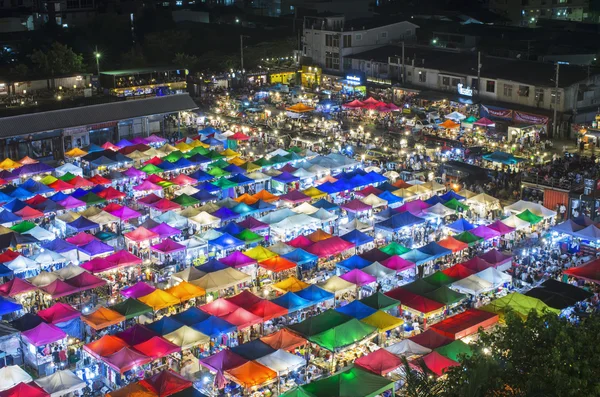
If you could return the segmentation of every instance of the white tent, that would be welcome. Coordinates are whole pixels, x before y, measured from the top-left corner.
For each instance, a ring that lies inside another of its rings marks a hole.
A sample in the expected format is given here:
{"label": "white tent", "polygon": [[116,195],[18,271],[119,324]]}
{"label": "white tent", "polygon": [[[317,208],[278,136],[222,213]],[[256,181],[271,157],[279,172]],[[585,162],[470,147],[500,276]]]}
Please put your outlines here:
{"label": "white tent", "polygon": [[82,268],[78,266],[71,264],[68,265],[60,269],[53,272],[56,275],[62,280],[64,280],[69,279],[78,275],[86,271]]}
{"label": "white tent", "polygon": [[231,209],[237,206],[240,203],[235,200],[229,197],[226,198],[221,200],[216,203],[219,207],[225,207],[229,209]]}
{"label": "white tent", "polygon": [[398,172],[394,171],[388,171],[384,173],[383,176],[393,181],[397,180],[400,176],[400,175]]}
{"label": "white tent", "polygon": [[486,269],[475,274],[478,277],[492,284],[493,288],[497,288],[501,286],[506,283],[510,283],[512,280],[511,276],[496,269],[496,268],[491,267]]}
{"label": "white tent", "polygon": [[356,290],[356,285],[341,278],[337,276],[332,276],[323,283],[318,284],[319,287],[328,291],[335,294],[343,293]]}
{"label": "white tent", "polygon": [[258,220],[269,225],[277,223],[282,221],[287,218],[298,215],[295,212],[288,208],[283,208],[283,209],[271,212],[264,216],[259,218]]}
{"label": "white tent", "polygon": [[268,175],[258,171],[256,171],[246,174],[246,177],[255,181],[255,182],[259,182],[264,181],[271,179],[272,178]]}
{"label": "white tent", "polygon": [[42,265],[49,265],[53,264],[66,262],[69,260],[60,254],[50,250],[45,249],[39,253],[35,255],[30,258]]}
{"label": "white tent", "polygon": [[65,164],[55,169],[55,174],[57,177],[70,173],[77,176],[83,176],[83,172],[82,168],[78,167],[71,163],[65,163]]}
{"label": "white tent", "polygon": [[26,271],[31,270],[39,269],[39,265],[35,261],[24,256],[21,255],[4,265],[8,266],[7,267],[17,273]]}
{"label": "white tent", "polygon": [[35,226],[35,227],[21,234],[25,234],[30,235],[41,241],[47,241],[54,240],[56,237],[54,233],[52,233],[45,229],[39,226]]}
{"label": "white tent", "polygon": [[276,223],[271,224],[271,229],[276,231],[283,232],[296,229],[307,227],[319,227],[321,222],[318,220],[308,215],[302,214],[299,214],[286,218]]}
{"label": "white tent", "polygon": [[485,193],[481,193],[469,198],[467,198],[467,203],[478,205],[492,206],[499,205],[500,203],[499,199],[496,198]]}
{"label": "white tent", "polygon": [[424,355],[430,353],[432,350],[416,343],[409,339],[405,339],[384,349],[391,353],[398,356],[407,356]]}
{"label": "white tent", "polygon": [[113,223],[120,223],[120,218],[117,217],[105,211],[102,211],[97,214],[89,217],[88,218],[88,219],[100,225],[107,225]]}
{"label": "white tent", "polygon": [[551,218],[556,216],[557,212],[550,210],[543,206],[539,204],[526,201],[520,199],[519,201],[511,205],[504,207],[504,210],[513,214],[518,214],[526,210],[528,210],[536,215],[540,216],[544,218]]}
{"label": "white tent", "polygon": [[271,246],[268,247],[268,250],[273,252],[281,256],[286,254],[295,250],[296,248],[290,246],[281,241],[280,241],[275,244]]}
{"label": "white tent", "polygon": [[455,111],[446,115],[445,116],[446,119],[449,119],[456,122],[459,122],[467,118],[466,117],[466,116],[459,112]]}
{"label": "white tent", "polygon": [[299,214],[303,214],[310,215],[317,212],[320,209],[313,206],[307,202],[305,202],[294,208],[291,210]]}
{"label": "white tent", "polygon": [[0,368],[0,391],[4,391],[13,387],[20,383],[28,383],[32,381],[32,377],[26,372],[17,365],[13,365]]}
{"label": "white tent", "polygon": [[201,211],[200,209],[193,207],[190,206],[178,212],[179,215],[184,217],[187,219],[191,218],[199,214]]}
{"label": "white tent", "polygon": [[220,219],[204,211],[191,218],[189,218],[189,221],[197,224],[201,226],[204,226],[216,224],[220,222]]}
{"label": "white tent", "polygon": [[474,295],[478,295],[484,292],[494,289],[493,284],[475,275],[472,275],[466,278],[455,282],[450,285],[450,289],[451,288],[459,292]]}
{"label": "white tent", "polygon": [[232,268],[227,268],[210,273],[209,273],[197,280],[192,281],[191,283],[204,289],[208,293],[232,287],[246,282],[251,281],[252,277],[242,272]]}
{"label": "white tent", "polygon": [[306,360],[294,354],[288,352],[282,349],[280,349],[268,355],[255,360],[259,363],[271,369],[276,372],[281,376],[305,365],[306,365]]}
{"label": "white tent", "polygon": [[382,199],[376,196],[372,193],[366,197],[361,200],[361,202],[362,202],[373,207],[374,208],[385,206],[388,204],[387,200]]}
{"label": "white tent", "polygon": [[206,274],[205,272],[198,270],[195,266],[191,266],[177,273],[171,274],[171,278],[179,282],[183,281],[187,282],[199,279]]}
{"label": "white tent", "polygon": [[268,158],[273,157],[278,155],[282,156],[286,156],[291,154],[283,149],[279,148],[278,149],[268,154],[267,155]]}
{"label": "white tent", "polygon": [[29,282],[37,287],[42,287],[46,286],[50,284],[59,278],[59,276],[53,273],[47,272],[42,270],[39,274],[34,277],[28,279]]}
{"label": "white tent", "polygon": [[423,209],[423,213],[442,218],[451,215],[455,214],[455,211],[445,206],[441,203],[437,203],[431,207]]}
{"label": "white tent", "polygon": [[[188,251],[196,249],[199,249],[207,246],[207,242],[202,239],[194,237],[190,237],[192,238],[179,242],[179,244],[184,245]],[[218,238],[219,236],[215,237]]]}
{"label": "white tent", "polygon": [[181,230],[187,228],[188,224],[188,219],[183,216],[172,211],[168,211],[155,218],[155,220],[160,223],[166,223],[170,226]]}
{"label": "white tent", "polygon": [[203,233],[198,236],[199,237],[204,241],[208,241],[213,240],[224,234],[214,229],[209,229],[209,230]]}
{"label": "white tent", "polygon": [[[199,192],[199,190],[190,185],[186,185],[184,188],[177,190],[173,193],[177,196],[184,194],[190,195],[190,196]],[[216,199],[217,199],[216,195],[215,198]]]}
{"label": "white tent", "polygon": [[376,173],[381,173],[382,169],[376,166],[369,166],[364,169],[364,171],[368,173],[372,171],[374,171]]}
{"label": "white tent", "polygon": [[182,350],[189,349],[195,346],[205,343],[209,342],[210,338],[202,333],[188,326],[184,325],[184,326],[162,337],[176,345],[181,347]]}
{"label": "white tent", "polygon": [[316,174],[321,175],[327,173],[329,170],[329,168],[322,166],[318,164],[314,164],[308,167],[308,171],[312,172]]}
{"label": "white tent", "polygon": [[433,192],[437,192],[444,191],[446,190],[446,186],[442,184],[438,183],[434,181],[428,181],[430,182],[426,182],[420,186],[424,187],[432,191]]}
{"label": "white tent", "polygon": [[[346,223],[340,224],[340,229],[342,229],[347,232],[349,231],[358,230],[362,232],[368,231],[373,229],[374,228],[370,225],[361,221],[360,221],[356,218],[355,218],[351,221]],[[346,234],[340,232],[340,235]]]}
{"label": "white tent", "polygon": [[307,170],[303,168],[299,168],[291,174],[301,179],[307,179],[315,177],[315,173]]}
{"label": "white tent", "polygon": [[514,214],[500,221],[510,227],[514,228],[518,230],[524,229],[530,227],[530,224],[526,221],[519,218],[515,215]]}
{"label": "white tent", "polygon": [[59,397],[82,389],[86,387],[86,383],[69,370],[60,370],[51,375],[35,380],[35,383],[43,389],[52,397]]}
{"label": "white tent", "polygon": [[378,279],[395,276],[396,272],[395,270],[386,267],[377,261],[362,269],[361,270],[366,273],[375,277]]}
{"label": "white tent", "polygon": [[467,189],[463,189],[458,192],[459,195],[464,197],[467,199],[471,198],[477,195],[478,194],[474,192]]}
{"label": "white tent", "polygon": [[313,218],[318,219],[322,222],[325,222],[333,220],[337,218],[338,217],[337,215],[322,208],[321,207],[318,211],[309,215]]}

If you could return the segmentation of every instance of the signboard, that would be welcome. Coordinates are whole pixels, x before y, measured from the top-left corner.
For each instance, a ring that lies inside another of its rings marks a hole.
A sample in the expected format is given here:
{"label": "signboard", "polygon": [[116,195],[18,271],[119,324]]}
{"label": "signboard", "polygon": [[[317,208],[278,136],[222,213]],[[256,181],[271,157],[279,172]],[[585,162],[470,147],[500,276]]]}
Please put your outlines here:
{"label": "signboard", "polygon": [[465,86],[461,83],[458,83],[457,87],[458,91],[459,94],[462,95],[472,97],[473,95],[473,90],[471,87]]}
{"label": "signboard", "polygon": [[358,85],[365,85],[366,80],[366,76],[364,72],[358,71],[351,71],[353,72],[348,72],[345,79],[346,79],[349,84]]}
{"label": "signboard", "polygon": [[524,123],[537,124],[541,124],[545,125],[549,123],[549,118],[545,116],[536,115],[534,114],[515,111],[514,114],[514,120],[520,122]]}

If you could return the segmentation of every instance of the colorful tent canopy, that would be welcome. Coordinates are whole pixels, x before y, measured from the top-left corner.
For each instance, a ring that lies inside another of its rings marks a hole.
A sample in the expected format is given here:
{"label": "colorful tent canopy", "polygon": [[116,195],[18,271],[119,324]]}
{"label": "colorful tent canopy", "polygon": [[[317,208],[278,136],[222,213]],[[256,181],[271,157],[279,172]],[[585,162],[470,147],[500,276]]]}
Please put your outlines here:
{"label": "colorful tent canopy", "polygon": [[140,301],[153,308],[153,310],[157,311],[180,303],[180,300],[176,297],[165,291],[157,289],[147,295],[136,298]]}
{"label": "colorful tent canopy", "polygon": [[97,310],[87,315],[82,315],[82,320],[94,330],[100,330],[108,327],[114,325],[116,325],[124,321],[126,317],[113,310],[103,307],[99,307]]}
{"label": "colorful tent canopy", "polygon": [[378,375],[384,376],[388,373],[398,368],[403,365],[403,361],[397,356],[384,349],[380,349],[361,357],[355,361],[355,365],[363,369]]}
{"label": "colorful tent canopy", "polygon": [[442,335],[451,339],[457,340],[476,333],[481,328],[486,329],[498,322],[498,317],[496,314],[474,309],[469,309],[466,311],[447,318],[440,322],[433,325],[431,328]]}
{"label": "colorful tent canopy", "polygon": [[151,307],[135,299],[131,298],[127,298],[126,300],[110,307],[110,309],[120,314],[126,318],[124,319],[130,319],[152,311]]}
{"label": "colorful tent canopy", "polygon": [[509,309],[514,312],[522,318],[526,318],[532,309],[541,314],[547,311],[559,314],[559,310],[550,307],[538,299],[521,294],[517,292],[515,292],[498,299],[494,300],[490,303],[480,308],[481,310],[497,314],[502,322],[504,320],[504,316]]}
{"label": "colorful tent canopy", "polygon": [[139,382],[139,384],[159,397],[167,397],[174,394],[189,388],[193,386],[192,382],[189,381],[178,374],[170,370],[163,370],[163,371]]}
{"label": "colorful tent canopy", "polygon": [[355,366],[350,369],[332,376],[315,381],[301,387],[303,391],[308,393],[311,397],[330,397],[334,396],[355,397],[374,397],[381,394],[385,391],[394,389],[394,385],[392,381],[369,372],[360,369]]}
{"label": "colorful tent canopy", "polygon": [[[434,351],[422,357],[422,359],[426,367],[432,372],[438,376],[442,376],[446,372],[449,367],[458,366],[459,363],[444,356]],[[414,367],[418,369],[419,367],[419,363],[414,361],[410,363]]]}
{"label": "colorful tent canopy", "polygon": [[404,323],[404,320],[391,315],[383,311],[379,310],[369,316],[361,319],[362,322],[372,326],[378,329],[380,333],[385,332],[391,330],[400,326]]}
{"label": "colorful tent canopy", "polygon": [[353,319],[351,316],[330,309],[315,316],[307,318],[307,319],[299,323],[287,326],[289,329],[298,334],[309,338],[316,335],[331,329],[337,326],[345,323]]}

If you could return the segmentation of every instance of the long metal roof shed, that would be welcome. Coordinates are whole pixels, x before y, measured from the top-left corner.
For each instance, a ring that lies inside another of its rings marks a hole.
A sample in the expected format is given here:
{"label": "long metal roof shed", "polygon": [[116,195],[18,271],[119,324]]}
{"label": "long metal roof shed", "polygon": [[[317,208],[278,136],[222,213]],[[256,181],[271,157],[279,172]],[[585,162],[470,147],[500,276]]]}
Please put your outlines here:
{"label": "long metal roof shed", "polygon": [[195,109],[198,107],[188,93],[168,96],[134,100],[87,106],[65,109],[0,118],[0,138],[4,138],[68,128],[118,121],[158,114],[165,114]]}

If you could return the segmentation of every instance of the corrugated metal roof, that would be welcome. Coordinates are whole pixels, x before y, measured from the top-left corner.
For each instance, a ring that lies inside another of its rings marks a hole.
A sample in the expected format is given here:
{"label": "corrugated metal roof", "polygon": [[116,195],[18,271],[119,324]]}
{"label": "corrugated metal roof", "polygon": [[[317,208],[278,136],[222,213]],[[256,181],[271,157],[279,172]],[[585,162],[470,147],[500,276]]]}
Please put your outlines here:
{"label": "corrugated metal roof", "polygon": [[156,114],[163,114],[194,109],[198,107],[188,94],[180,94],[154,98],[134,100],[75,108],[28,114],[4,118],[0,118],[0,137],[4,138],[54,130],[118,121]]}

